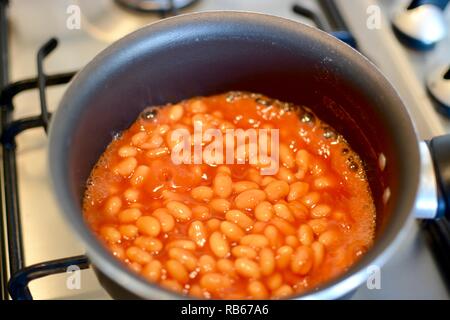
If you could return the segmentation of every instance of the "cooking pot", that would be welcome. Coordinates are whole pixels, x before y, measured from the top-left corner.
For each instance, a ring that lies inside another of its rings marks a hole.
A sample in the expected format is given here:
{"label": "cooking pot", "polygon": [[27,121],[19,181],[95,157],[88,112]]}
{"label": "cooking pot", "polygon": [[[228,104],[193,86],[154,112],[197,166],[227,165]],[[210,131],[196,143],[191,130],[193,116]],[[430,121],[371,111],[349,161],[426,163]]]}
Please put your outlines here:
{"label": "cooking pot", "polygon": [[314,290],[294,298],[323,299],[340,298],[350,293],[367,279],[369,266],[381,267],[393,255],[415,217],[436,218],[448,211],[450,195],[450,152],[450,136],[438,137],[427,143],[419,141],[409,114],[393,87],[374,65],[358,52],[324,32],[293,21],[267,15],[242,12],[206,12],[173,17],[147,26],[123,38],[102,52],[75,77],[66,92],[52,121],[50,132],[49,164],[55,193],[63,214],[83,244],[103,286],[116,298],[181,298],[181,296],[145,281],[126,267],[106,250],[82,219],[82,200],[86,182],[95,163],[116,134],[127,128],[144,108],[150,105],[162,105],[196,96],[217,94],[232,90],[256,92],[281,100],[307,106],[344,136],[363,160],[376,207],[377,225],[374,245],[360,260],[341,276]]}

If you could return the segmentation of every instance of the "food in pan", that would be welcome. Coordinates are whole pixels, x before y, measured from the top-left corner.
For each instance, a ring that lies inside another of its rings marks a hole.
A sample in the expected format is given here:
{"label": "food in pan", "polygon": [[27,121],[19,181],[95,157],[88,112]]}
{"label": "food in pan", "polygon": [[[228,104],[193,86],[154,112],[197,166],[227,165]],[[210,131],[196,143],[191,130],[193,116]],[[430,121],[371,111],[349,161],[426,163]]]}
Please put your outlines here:
{"label": "food in pan", "polygon": [[145,279],[181,294],[203,298],[244,299],[286,298],[313,289],[343,273],[372,246],[375,227],[375,208],[362,162],[343,137],[307,108],[269,98],[263,95],[243,92],[230,92],[220,95],[193,98],[175,104],[145,109],[134,123],[111,142],[92,171],[85,193],[83,211],[88,224],[113,255]]}

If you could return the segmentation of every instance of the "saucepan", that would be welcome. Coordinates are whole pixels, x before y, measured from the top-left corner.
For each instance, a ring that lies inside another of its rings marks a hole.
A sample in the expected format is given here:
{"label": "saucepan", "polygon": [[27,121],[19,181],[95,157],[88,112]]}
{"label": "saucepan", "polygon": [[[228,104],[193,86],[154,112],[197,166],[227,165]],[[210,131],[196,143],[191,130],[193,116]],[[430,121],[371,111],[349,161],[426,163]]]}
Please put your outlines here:
{"label": "saucepan", "polygon": [[319,299],[334,299],[346,296],[368,278],[367,268],[373,265],[382,267],[395,252],[416,217],[437,219],[450,209],[450,136],[438,137],[428,142],[419,141],[412,121],[401,99],[389,82],[372,63],[355,50],[324,32],[300,23],[268,15],[242,12],[207,12],[179,16],[163,20],[145,27],[116,42],[102,52],[77,74],[68,88],[52,121],[50,133],[49,161],[54,191],[63,214],[84,246],[103,286],[114,298],[181,298],[181,296],[145,281],[125,267],[104,248],[87,226],[82,215],[82,199],[88,177],[97,160],[115,135],[128,127],[146,106],[175,102],[195,96],[203,96],[235,90],[258,92],[274,98],[310,107],[315,113],[342,134],[363,160],[376,207],[377,217],[376,239],[372,248],[344,274],[314,290],[294,298]]}

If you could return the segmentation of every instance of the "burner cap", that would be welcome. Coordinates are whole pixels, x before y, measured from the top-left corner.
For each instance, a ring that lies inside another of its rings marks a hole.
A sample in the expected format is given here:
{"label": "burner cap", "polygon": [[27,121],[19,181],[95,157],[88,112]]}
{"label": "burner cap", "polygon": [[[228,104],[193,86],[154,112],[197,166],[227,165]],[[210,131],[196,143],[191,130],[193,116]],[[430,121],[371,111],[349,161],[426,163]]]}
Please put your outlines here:
{"label": "burner cap", "polygon": [[170,12],[179,9],[183,8],[197,1],[198,0],[116,0],[117,3],[131,9],[143,12]]}

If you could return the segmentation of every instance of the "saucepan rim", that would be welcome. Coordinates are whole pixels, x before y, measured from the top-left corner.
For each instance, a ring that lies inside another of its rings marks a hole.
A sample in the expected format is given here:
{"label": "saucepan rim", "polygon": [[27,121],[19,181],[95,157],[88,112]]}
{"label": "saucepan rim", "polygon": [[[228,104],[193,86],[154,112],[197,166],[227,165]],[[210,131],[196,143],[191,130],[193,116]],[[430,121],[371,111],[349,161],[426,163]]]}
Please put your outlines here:
{"label": "saucepan rim", "polygon": [[251,24],[276,28],[314,38],[317,43],[327,48],[331,48],[344,59],[350,59],[355,69],[366,73],[381,84],[387,95],[394,99],[399,114],[404,122],[399,133],[409,145],[408,163],[404,164],[409,171],[408,182],[394,213],[400,215],[398,228],[389,230],[389,226],[367,253],[344,274],[314,290],[294,297],[304,299],[332,299],[341,297],[354,289],[367,279],[366,268],[371,265],[382,266],[392,255],[405,236],[413,219],[412,213],[417,192],[420,172],[419,149],[416,131],[406,108],[390,83],[372,63],[357,51],[324,32],[295,21],[265,14],[236,11],[211,11],[186,14],[162,20],[142,28],[126,36],[105,49],[77,74],[66,91],[58,109],[52,120],[49,137],[50,142],[49,161],[51,180],[62,213],[74,230],[76,235],[84,244],[91,262],[104,274],[122,287],[139,297],[164,299],[187,298],[178,294],[170,292],[157,285],[147,282],[124,266],[121,262],[110,254],[98,240],[85,223],[81,212],[77,209],[68,184],[67,163],[62,161],[64,154],[70,146],[70,127],[76,119],[76,113],[82,111],[82,106],[71,107],[71,99],[81,91],[89,75],[98,71],[104,63],[111,62],[111,57],[119,56],[131,47],[138,45],[140,40],[147,37],[154,29],[163,30],[181,29],[184,25],[194,23],[217,22]]}

